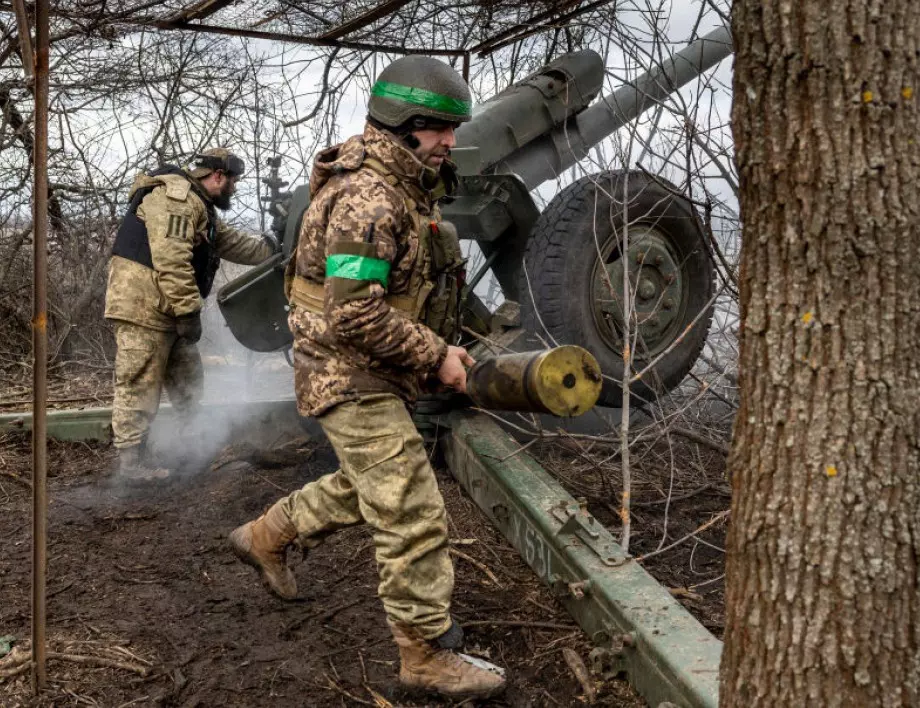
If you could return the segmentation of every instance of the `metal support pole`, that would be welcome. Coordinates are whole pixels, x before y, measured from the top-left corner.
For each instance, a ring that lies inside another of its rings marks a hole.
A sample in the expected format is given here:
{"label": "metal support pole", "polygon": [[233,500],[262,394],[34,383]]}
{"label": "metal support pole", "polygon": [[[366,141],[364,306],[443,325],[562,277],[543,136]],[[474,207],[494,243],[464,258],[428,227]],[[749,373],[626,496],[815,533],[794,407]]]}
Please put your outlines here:
{"label": "metal support pole", "polygon": [[47,517],[47,455],[46,422],[47,374],[47,303],[48,157],[49,37],[49,0],[37,0],[35,7],[36,40],[34,76],[34,99],[35,105],[33,161],[34,180],[33,199],[33,315],[32,324],[33,346],[33,426],[32,445],[33,467],[32,646],[32,686],[36,694],[46,686],[46,652],[45,639],[46,617]]}

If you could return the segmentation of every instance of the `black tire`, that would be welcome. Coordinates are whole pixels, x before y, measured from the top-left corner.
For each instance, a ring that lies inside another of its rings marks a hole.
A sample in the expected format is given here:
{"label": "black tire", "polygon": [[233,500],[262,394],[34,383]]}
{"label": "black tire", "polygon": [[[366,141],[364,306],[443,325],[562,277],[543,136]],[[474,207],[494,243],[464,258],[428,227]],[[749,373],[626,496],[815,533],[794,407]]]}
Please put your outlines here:
{"label": "black tire", "polygon": [[[692,368],[706,341],[713,313],[714,267],[705,239],[690,203],[678,196],[675,187],[641,173],[605,172],[580,179],[560,192],[542,213],[531,232],[525,256],[527,282],[521,272],[520,295],[523,327],[549,341],[580,345],[595,355],[606,377],[599,404],[615,407],[622,405],[620,383],[624,370],[621,320],[623,308],[611,299],[609,282],[620,272],[618,288],[622,289],[622,242],[625,197],[629,239],[628,262],[631,276],[641,278],[642,291],[635,287],[637,311],[643,322],[634,354],[634,373],[658,356],[662,356],[651,370],[631,387],[631,393],[648,400],[677,386]],[[603,256],[605,276],[601,273],[599,251]],[[694,327],[676,342],[695,318]]]}

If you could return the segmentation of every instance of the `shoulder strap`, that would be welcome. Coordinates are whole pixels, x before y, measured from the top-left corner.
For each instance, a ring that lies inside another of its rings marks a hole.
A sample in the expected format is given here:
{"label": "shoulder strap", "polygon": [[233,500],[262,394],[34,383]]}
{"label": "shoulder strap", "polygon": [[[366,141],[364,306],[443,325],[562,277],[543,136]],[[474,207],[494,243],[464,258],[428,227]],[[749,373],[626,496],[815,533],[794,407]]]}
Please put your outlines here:
{"label": "shoulder strap", "polygon": [[397,186],[399,181],[392,171],[387,168],[381,161],[375,158],[365,156],[362,162],[362,166],[366,166],[386,180],[391,186]]}
{"label": "shoulder strap", "polygon": [[387,183],[396,188],[402,197],[411,218],[416,221],[419,216],[418,205],[416,201],[409,196],[408,192],[400,186],[400,181],[393,172],[386,167],[380,160],[372,157],[365,157],[361,166],[366,166],[379,175],[384,178]]}

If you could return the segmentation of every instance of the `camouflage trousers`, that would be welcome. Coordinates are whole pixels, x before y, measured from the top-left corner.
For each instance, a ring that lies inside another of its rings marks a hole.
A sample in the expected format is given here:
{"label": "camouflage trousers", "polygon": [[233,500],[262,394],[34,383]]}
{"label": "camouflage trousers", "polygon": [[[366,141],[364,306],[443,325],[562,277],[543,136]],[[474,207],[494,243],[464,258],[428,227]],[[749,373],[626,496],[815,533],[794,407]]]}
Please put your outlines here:
{"label": "camouflage trousers", "polygon": [[114,324],[117,349],[115,363],[114,399],[112,417],[113,441],[116,448],[132,447],[143,442],[157,413],[164,384],[171,403],[179,415],[191,421],[203,392],[203,369],[200,355],[196,344],[177,337],[177,333],[161,331],[117,320]]}
{"label": "camouflage trousers", "polygon": [[380,580],[378,592],[390,621],[414,626],[426,639],[441,636],[450,626],[449,610],[454,581],[453,567],[448,554],[447,518],[443,501],[422,440],[403,402],[392,394],[378,394],[338,405],[318,418],[340,461],[341,469],[306,485],[286,498],[284,507],[298,532],[300,543],[306,547],[314,546],[336,529],[365,522],[372,527]]}

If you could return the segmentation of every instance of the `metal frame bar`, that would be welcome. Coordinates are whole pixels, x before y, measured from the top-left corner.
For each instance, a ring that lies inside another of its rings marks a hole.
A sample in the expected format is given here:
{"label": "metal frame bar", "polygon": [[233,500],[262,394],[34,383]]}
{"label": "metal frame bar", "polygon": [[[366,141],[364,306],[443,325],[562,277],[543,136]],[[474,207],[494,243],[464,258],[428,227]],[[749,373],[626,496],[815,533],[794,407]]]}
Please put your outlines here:
{"label": "metal frame bar", "polygon": [[49,0],[37,0],[35,7],[34,126],[33,161],[34,180],[33,197],[33,309],[32,328],[33,350],[33,408],[34,414],[32,440],[33,486],[32,571],[32,669],[33,689],[36,694],[46,686],[46,584],[47,562],[47,440],[46,417],[47,379],[47,257],[48,213],[48,171],[49,50],[50,40]]}
{"label": "metal frame bar", "polygon": [[253,38],[316,46],[338,47],[362,51],[379,52],[408,55],[455,56],[463,56],[465,51],[460,49],[411,48],[389,45],[377,45],[369,43],[326,39],[283,33],[184,22],[171,22],[159,20],[143,21],[123,20],[117,24],[140,27],[149,27],[162,30],[188,31],[229,36]]}

